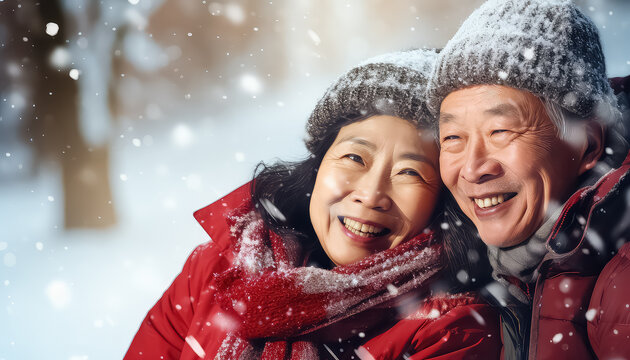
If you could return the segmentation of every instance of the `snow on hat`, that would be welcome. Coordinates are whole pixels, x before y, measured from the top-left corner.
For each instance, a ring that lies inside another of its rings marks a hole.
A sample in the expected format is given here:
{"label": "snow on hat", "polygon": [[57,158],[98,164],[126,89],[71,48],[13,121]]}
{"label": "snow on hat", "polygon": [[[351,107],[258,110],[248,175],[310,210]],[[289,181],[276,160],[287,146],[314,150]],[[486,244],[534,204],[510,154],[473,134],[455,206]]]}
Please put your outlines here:
{"label": "snow on hat", "polygon": [[489,0],[471,14],[441,52],[438,58],[428,91],[428,107],[434,113],[438,113],[442,100],[451,92],[467,86],[485,84],[498,84],[529,91],[538,96],[552,101],[580,117],[588,117],[600,110],[599,105],[609,105],[605,109],[613,109],[616,103],[607,79],[604,58],[596,25],[569,0]]}
{"label": "snow on hat", "polygon": [[317,104],[307,123],[307,133],[308,137],[305,141],[308,150],[313,154],[317,146],[324,138],[328,128],[344,122],[346,116],[370,113],[374,112],[391,115],[410,121],[418,126],[431,124],[430,113],[426,106],[426,85],[437,55],[434,50],[413,50],[390,53],[371,58],[345,73],[331,85]]}

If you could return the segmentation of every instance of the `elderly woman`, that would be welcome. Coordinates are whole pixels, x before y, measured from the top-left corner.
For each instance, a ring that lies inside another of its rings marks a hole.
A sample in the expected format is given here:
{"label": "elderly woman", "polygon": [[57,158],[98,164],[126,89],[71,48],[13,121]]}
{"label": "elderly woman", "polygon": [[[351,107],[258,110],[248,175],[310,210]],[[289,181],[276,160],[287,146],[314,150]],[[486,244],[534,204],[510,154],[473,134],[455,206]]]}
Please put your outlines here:
{"label": "elderly woman", "polygon": [[294,359],[343,358],[354,359],[498,358],[500,346],[496,312],[472,293],[457,293],[469,285],[483,282],[475,270],[482,268],[461,223],[449,224],[440,200],[442,188],[438,164],[438,151],[425,106],[424,87],[435,58],[433,51],[417,50],[380,56],[349,71],[330,87],[316,107],[307,124],[309,157],[302,162],[261,165],[251,185],[245,185],[194,215],[214,240],[195,249],[181,272],[143,322],[124,359]]}

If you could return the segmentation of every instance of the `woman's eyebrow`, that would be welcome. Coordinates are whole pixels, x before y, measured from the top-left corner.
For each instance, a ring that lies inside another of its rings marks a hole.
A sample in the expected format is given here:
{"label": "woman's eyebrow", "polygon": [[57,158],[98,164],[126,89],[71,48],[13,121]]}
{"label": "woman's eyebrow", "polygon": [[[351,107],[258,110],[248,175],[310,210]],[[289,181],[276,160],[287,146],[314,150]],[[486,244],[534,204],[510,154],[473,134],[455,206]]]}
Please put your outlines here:
{"label": "woman's eyebrow", "polygon": [[376,150],[377,146],[373,143],[366,140],[362,138],[354,136],[348,136],[339,140],[337,144],[339,144],[345,142],[350,142],[356,144],[365,146],[372,150]]}
{"label": "woman's eyebrow", "polygon": [[437,166],[428,157],[421,154],[410,152],[406,152],[408,153],[404,153],[399,156],[398,157],[399,160],[410,160],[427,163],[434,167]]}

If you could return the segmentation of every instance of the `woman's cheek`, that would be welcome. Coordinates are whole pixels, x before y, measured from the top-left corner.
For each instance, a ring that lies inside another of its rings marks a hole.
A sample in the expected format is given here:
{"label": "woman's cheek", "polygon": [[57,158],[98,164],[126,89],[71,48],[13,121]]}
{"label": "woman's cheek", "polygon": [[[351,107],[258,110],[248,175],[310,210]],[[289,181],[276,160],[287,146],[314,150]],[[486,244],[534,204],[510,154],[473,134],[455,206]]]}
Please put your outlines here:
{"label": "woman's cheek", "polygon": [[343,195],[343,189],[350,184],[349,178],[343,174],[341,170],[337,171],[331,171],[326,174],[322,174],[323,176],[322,183],[329,194],[333,197],[338,197]]}

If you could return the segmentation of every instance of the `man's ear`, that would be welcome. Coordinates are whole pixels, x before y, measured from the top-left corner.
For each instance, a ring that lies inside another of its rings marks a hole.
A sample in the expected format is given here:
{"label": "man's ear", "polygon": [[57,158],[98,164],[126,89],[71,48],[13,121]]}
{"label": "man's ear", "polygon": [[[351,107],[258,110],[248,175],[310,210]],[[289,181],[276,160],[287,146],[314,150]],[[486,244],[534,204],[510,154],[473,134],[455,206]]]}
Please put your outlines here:
{"label": "man's ear", "polygon": [[602,124],[596,120],[589,120],[584,124],[586,132],[587,144],[583,154],[579,170],[580,175],[591,169],[596,165],[603,153],[604,149],[604,143],[605,139],[604,128]]}

